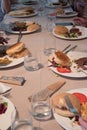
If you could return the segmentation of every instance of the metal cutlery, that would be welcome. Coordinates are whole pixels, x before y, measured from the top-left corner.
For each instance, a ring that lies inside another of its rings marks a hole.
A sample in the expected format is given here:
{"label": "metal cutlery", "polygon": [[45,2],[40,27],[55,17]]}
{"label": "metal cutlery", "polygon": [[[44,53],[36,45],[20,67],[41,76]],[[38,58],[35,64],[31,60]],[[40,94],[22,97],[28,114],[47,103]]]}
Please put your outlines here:
{"label": "metal cutlery", "polygon": [[22,37],[22,32],[20,31],[18,36],[17,43],[19,43]]}
{"label": "metal cutlery", "polygon": [[69,107],[69,110],[77,116],[80,116],[80,112],[79,114],[76,109],[75,109],[68,96],[65,96],[64,98],[68,107]]}
{"label": "metal cutlery", "polygon": [[63,52],[68,49],[71,45],[70,43],[69,45],[65,47],[62,51]]}
{"label": "metal cutlery", "polygon": [[[68,46],[65,47],[64,49],[61,51],[64,52],[66,55],[69,51],[74,50],[77,46],[76,44],[75,46],[71,47],[70,49],[68,49],[71,45],[70,43]],[[68,49],[68,50],[67,49]]]}
{"label": "metal cutlery", "polygon": [[75,49],[77,46],[76,44],[75,46],[74,46],[68,50],[64,52],[66,54],[70,51]]}
{"label": "metal cutlery", "polygon": [[85,74],[86,76],[87,74],[87,72],[81,68],[78,69]]}

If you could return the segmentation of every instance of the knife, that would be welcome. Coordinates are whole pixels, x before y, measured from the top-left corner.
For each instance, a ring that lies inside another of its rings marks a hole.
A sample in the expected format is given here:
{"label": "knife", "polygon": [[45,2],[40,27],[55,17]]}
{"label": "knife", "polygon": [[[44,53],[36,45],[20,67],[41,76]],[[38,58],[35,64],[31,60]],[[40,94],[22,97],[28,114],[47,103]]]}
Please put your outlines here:
{"label": "knife", "polygon": [[[62,79],[58,81],[57,82],[52,84],[48,86],[44,89],[38,92],[41,96],[41,99],[46,100],[46,99],[49,95],[50,97],[58,90],[66,83],[65,80]],[[30,102],[32,98],[32,97],[33,96],[29,96],[28,98]]]}
{"label": "knife", "polygon": [[71,112],[78,116],[80,116],[80,113],[78,113],[74,106],[72,104],[68,96],[65,96],[64,98],[68,107]]}

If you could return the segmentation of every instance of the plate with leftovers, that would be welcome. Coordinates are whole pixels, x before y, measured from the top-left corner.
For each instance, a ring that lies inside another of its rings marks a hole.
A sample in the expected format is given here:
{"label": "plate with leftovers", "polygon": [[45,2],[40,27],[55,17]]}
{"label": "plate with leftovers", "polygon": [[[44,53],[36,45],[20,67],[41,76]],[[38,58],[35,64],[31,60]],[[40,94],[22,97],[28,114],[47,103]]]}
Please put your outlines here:
{"label": "plate with leftovers", "polygon": [[16,22],[10,23],[8,27],[7,31],[14,34],[19,34],[21,30],[22,35],[23,34],[32,33],[38,31],[41,27],[39,24],[31,21],[24,21],[26,22],[20,21],[21,22],[17,21]]}
{"label": "plate with leftovers", "polygon": [[16,113],[15,106],[14,105],[10,100],[3,96],[0,96],[0,129],[3,130],[7,130],[11,125],[11,115],[14,110],[15,115]]}
{"label": "plate with leftovers", "polygon": [[[57,94],[52,97],[53,111],[54,117],[55,119],[58,123],[59,124],[65,129],[68,130],[81,130],[81,127],[79,121],[79,116],[75,116],[72,112],[69,111],[65,105],[65,96],[69,96],[68,97],[70,101],[74,107],[81,115],[83,117],[84,114],[87,110],[87,88],[80,88],[78,89],[74,89],[66,92],[60,93]],[[63,110],[65,109],[61,109],[60,98],[62,102],[62,108],[63,106],[67,109]],[[55,105],[60,105],[60,107],[59,108]],[[86,115],[87,117],[87,114]]]}
{"label": "plate with leftovers", "polygon": [[70,7],[66,8],[59,7],[56,11],[56,16],[59,17],[64,18],[77,16],[79,14]]}
{"label": "plate with leftovers", "polygon": [[24,63],[24,57],[18,58],[12,58],[6,55],[7,56],[5,56],[2,58],[0,58],[0,69],[5,68],[11,67],[21,64],[23,61]]}
{"label": "plate with leftovers", "polygon": [[28,54],[29,55],[31,55],[30,51],[26,48],[24,43],[23,42],[19,42],[17,43],[12,45],[8,48],[6,50],[6,55],[2,57],[0,57],[0,68],[4,68],[13,67],[13,66],[21,64],[23,61],[24,63],[24,56]]}
{"label": "plate with leftovers", "polygon": [[64,9],[60,9],[60,11],[58,8],[56,17],[65,18],[74,17],[78,15],[78,12],[74,11],[68,12],[69,11],[65,12]]}
{"label": "plate with leftovers", "polygon": [[55,52],[49,56],[48,63],[48,67],[54,72],[62,76],[70,78],[87,78],[87,53],[83,52],[71,51],[66,54],[60,51],[57,51]]}
{"label": "plate with leftovers", "polygon": [[25,9],[15,10],[17,11],[13,10],[15,11],[10,11],[8,14],[9,16],[18,18],[29,17],[37,15],[37,11],[35,9],[31,8],[27,9]]}
{"label": "plate with leftovers", "polygon": [[48,8],[56,8],[59,4],[58,2],[57,4],[51,3],[47,3],[46,6]]}
{"label": "plate with leftovers", "polygon": [[78,40],[82,39],[87,38],[87,28],[86,27],[78,26],[72,27],[74,26],[64,26],[60,25],[62,26],[54,26],[53,31],[53,35],[59,38],[67,40]]}
{"label": "plate with leftovers", "polygon": [[38,3],[36,0],[31,0],[23,2],[24,5],[34,5]]}
{"label": "plate with leftovers", "polygon": [[55,2],[53,3],[47,3],[46,6],[48,8],[57,8],[58,6],[64,8],[69,7],[71,5],[67,3],[66,2],[64,6],[63,4],[59,2]]}

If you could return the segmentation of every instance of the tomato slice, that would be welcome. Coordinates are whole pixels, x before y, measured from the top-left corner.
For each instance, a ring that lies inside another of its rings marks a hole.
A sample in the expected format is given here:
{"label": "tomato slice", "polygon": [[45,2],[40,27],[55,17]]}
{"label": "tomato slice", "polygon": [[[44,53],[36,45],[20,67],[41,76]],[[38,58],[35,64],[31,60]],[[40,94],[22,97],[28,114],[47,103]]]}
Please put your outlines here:
{"label": "tomato slice", "polygon": [[87,102],[87,96],[81,93],[76,92],[72,94],[75,95],[79,100],[82,105],[83,102]]}
{"label": "tomato slice", "polygon": [[57,67],[57,71],[61,73],[70,73],[71,71],[71,69],[70,68],[62,67]]}

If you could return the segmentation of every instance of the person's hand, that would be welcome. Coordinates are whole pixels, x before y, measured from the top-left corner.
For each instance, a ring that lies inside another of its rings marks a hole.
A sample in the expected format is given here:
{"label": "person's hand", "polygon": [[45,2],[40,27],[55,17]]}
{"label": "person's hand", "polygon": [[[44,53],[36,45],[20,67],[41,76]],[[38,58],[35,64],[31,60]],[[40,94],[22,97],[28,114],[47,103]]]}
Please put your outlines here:
{"label": "person's hand", "polygon": [[0,38],[0,44],[4,45],[9,43],[7,41],[5,38],[1,37]]}
{"label": "person's hand", "polygon": [[81,17],[77,17],[73,19],[75,25],[87,27],[87,23],[85,19]]}

